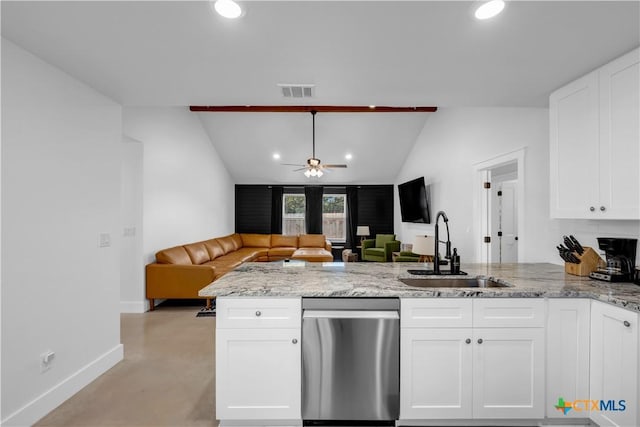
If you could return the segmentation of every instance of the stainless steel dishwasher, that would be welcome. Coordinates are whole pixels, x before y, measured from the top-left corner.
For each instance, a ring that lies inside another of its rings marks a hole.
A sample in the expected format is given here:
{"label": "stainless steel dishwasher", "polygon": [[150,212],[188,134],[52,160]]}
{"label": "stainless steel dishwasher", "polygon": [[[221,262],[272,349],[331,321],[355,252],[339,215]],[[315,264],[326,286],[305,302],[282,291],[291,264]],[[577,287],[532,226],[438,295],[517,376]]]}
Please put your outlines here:
{"label": "stainless steel dishwasher", "polygon": [[317,423],[329,424],[340,421],[393,421],[399,418],[399,300],[392,298],[304,298],[302,305],[303,310],[302,331],[302,417],[307,425]]}

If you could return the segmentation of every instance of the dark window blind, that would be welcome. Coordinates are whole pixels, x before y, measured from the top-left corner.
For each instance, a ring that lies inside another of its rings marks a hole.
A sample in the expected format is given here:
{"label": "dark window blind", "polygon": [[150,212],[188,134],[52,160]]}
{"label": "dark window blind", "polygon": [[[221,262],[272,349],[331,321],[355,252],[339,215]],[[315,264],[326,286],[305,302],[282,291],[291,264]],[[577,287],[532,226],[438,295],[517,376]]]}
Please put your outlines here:
{"label": "dark window blind", "polygon": [[375,234],[394,234],[394,210],[393,185],[370,185],[358,187],[357,225],[368,225],[370,228],[371,238],[375,238]]}
{"label": "dark window blind", "polygon": [[235,231],[238,233],[252,233],[271,234],[271,216],[272,196],[270,186],[246,185],[235,185]]}

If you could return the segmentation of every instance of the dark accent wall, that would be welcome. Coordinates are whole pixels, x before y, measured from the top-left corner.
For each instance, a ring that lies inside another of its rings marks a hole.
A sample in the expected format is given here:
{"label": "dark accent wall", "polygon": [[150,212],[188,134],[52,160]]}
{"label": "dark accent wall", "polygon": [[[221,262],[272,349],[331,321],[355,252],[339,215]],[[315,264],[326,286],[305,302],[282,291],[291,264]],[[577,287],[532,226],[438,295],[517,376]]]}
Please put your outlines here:
{"label": "dark accent wall", "polygon": [[235,185],[235,231],[238,233],[256,233],[271,234],[271,187],[263,185]]}
{"label": "dark accent wall", "polygon": [[[271,223],[272,195],[271,185],[235,185],[235,231],[239,233],[272,233]],[[394,185],[359,185],[357,192],[357,225],[369,225],[372,238],[378,233],[385,234],[394,234],[394,208],[393,203]],[[284,193],[304,192],[304,186],[298,188],[285,187]],[[338,193],[336,185],[327,186],[325,193]]]}
{"label": "dark accent wall", "polygon": [[364,186],[358,186],[358,204],[357,208],[358,212],[357,225],[368,225],[370,228],[371,238],[374,238],[376,234],[394,234],[394,212],[393,195],[394,190],[393,185],[372,185]]}

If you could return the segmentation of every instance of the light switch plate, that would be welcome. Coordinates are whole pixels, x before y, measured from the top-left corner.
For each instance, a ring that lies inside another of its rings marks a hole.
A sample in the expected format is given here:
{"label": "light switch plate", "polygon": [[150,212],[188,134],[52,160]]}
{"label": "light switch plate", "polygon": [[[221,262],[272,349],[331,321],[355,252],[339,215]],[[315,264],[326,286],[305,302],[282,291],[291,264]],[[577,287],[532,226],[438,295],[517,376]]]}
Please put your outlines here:
{"label": "light switch plate", "polygon": [[110,233],[100,233],[98,237],[98,247],[102,248],[111,246],[111,238]]}

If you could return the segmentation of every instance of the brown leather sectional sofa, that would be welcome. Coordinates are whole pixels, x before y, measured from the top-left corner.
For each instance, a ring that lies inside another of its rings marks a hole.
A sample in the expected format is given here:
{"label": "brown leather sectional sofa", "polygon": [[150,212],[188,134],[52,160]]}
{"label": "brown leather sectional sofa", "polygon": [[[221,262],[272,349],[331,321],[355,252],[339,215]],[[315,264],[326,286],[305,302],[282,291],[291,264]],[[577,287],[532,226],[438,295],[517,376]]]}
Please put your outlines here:
{"label": "brown leather sectional sofa", "polygon": [[[288,236],[273,234],[236,234],[169,248],[156,252],[156,262],[146,266],[146,296],[150,302],[150,310],[154,310],[154,300],[160,298],[165,299],[198,298],[198,291],[226,273],[245,262],[259,261],[275,261],[287,259],[294,259],[312,262],[332,262],[331,243],[327,241],[324,235],[313,234],[294,236]],[[207,306],[211,301],[207,299]]]}

